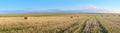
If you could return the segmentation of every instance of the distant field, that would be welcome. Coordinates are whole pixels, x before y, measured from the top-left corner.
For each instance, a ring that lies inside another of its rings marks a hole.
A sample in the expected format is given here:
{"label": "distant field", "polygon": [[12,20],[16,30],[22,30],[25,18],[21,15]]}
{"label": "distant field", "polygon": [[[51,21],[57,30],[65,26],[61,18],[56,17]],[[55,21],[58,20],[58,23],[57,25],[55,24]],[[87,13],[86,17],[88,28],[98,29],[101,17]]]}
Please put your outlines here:
{"label": "distant field", "polygon": [[[85,13],[81,14],[73,14],[65,13],[67,14],[63,13],[63,14],[56,13],[54,14],[0,14],[0,17],[22,17],[26,16],[31,17],[38,17],[51,16],[65,16],[70,15],[68,16],[73,15],[73,16],[76,15],[80,15],[78,16],[83,15],[92,15],[90,14],[83,14]],[[107,15],[109,14],[105,14],[103,15]]]}
{"label": "distant field", "polygon": [[[0,33],[120,33],[120,15],[118,14],[12,14],[14,15],[9,14],[7,15],[0,15]],[[25,15],[28,19],[24,19]]]}

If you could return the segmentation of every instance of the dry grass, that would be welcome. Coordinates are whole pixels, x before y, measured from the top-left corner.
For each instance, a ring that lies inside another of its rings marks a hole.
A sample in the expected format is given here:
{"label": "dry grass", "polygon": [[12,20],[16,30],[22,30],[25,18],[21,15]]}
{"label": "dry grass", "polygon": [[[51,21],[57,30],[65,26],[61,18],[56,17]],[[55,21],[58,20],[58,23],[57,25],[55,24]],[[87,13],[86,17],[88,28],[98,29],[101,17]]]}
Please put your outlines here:
{"label": "dry grass", "polygon": [[[105,14],[106,15],[100,14],[78,14],[76,15],[70,15],[56,16],[51,16],[37,17],[39,16],[35,17],[28,17],[27,21],[26,19],[25,21],[24,17],[0,17],[0,33],[120,33],[120,23],[119,18],[120,20],[119,16],[114,16],[112,15],[108,16]],[[70,17],[73,16],[73,18]]]}

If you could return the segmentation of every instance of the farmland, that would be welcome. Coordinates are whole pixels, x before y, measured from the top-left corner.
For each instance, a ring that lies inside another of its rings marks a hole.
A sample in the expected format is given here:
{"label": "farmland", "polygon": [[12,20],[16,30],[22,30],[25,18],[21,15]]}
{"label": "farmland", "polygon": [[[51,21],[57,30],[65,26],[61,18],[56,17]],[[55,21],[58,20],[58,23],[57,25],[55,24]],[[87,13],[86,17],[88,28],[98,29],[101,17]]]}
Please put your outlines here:
{"label": "farmland", "polygon": [[[28,15],[29,14],[25,15],[0,15],[0,33],[120,33],[120,15],[118,14],[67,14],[69,15],[65,14],[57,15],[58,14],[54,15],[50,14],[51,15],[47,14],[49,15],[40,15],[36,14],[38,15],[32,15],[34,14]],[[27,20],[23,18],[25,17],[23,16],[27,16],[28,18]]]}

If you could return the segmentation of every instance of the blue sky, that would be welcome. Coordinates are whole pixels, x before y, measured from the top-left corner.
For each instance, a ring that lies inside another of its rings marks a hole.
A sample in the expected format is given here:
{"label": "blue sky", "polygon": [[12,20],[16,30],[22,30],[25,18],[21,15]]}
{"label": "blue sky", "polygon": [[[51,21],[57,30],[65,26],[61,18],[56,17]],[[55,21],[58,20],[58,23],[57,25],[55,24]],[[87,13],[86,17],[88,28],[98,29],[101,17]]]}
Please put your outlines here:
{"label": "blue sky", "polygon": [[0,9],[19,9],[32,8],[45,9],[59,8],[79,8],[79,7],[92,5],[96,7],[106,8],[111,9],[120,9],[120,0],[0,0]]}
{"label": "blue sky", "polygon": [[53,8],[66,7],[73,7],[77,5],[82,5],[91,4],[97,6],[109,8],[120,8],[119,5],[120,7],[120,0],[0,0],[0,8],[2,9],[11,8],[15,9],[13,8],[41,8],[45,9],[49,8]]}

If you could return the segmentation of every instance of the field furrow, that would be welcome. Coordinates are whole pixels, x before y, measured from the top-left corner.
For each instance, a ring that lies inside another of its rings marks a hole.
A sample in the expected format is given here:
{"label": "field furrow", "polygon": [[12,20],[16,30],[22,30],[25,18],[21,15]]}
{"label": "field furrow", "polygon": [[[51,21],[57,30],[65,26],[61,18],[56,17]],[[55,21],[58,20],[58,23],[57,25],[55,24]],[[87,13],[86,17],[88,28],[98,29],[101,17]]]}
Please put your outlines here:
{"label": "field furrow", "polygon": [[89,19],[91,20],[87,21],[86,26],[85,25],[84,29],[82,33],[90,33],[93,26],[93,21],[92,20],[94,19]]}

